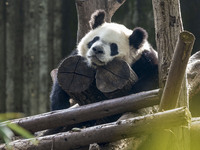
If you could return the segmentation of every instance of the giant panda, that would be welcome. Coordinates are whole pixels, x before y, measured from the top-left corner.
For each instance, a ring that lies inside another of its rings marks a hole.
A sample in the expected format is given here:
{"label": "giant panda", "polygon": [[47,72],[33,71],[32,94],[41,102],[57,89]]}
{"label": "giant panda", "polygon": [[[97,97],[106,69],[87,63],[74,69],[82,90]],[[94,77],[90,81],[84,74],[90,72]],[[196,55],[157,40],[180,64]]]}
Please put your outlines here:
{"label": "giant panda", "polygon": [[[141,27],[137,27],[132,30],[125,27],[124,25],[116,23],[109,23],[105,22],[106,13],[102,10],[98,10],[92,14],[90,22],[89,22],[91,29],[81,40],[77,45],[77,49],[75,53],[85,58],[87,63],[89,67],[95,68],[99,66],[103,66],[114,59],[122,59],[126,61],[137,75],[139,80],[133,85],[132,93],[134,93],[152,89],[156,88],[158,85],[158,58],[157,53],[148,42],[148,35],[146,31]],[[51,100],[51,110],[65,109],[69,107],[69,95],[61,89],[57,81],[53,85],[52,91],[50,96]]]}

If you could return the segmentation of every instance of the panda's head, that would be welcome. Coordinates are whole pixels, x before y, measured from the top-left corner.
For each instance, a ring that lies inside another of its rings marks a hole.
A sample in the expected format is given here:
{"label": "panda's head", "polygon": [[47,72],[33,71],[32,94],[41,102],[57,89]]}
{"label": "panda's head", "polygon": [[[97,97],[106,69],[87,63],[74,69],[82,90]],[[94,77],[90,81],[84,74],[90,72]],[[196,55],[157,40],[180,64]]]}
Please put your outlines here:
{"label": "panda's head", "polygon": [[113,58],[117,58],[125,60],[127,63],[131,64],[135,62],[140,56],[141,52],[146,49],[147,50],[148,50],[150,45],[147,41],[147,36],[148,36],[145,30],[141,28],[136,28],[133,30],[131,30],[127,28],[123,25],[115,23],[109,23],[105,22],[105,13],[103,10],[99,10],[92,14],[90,22],[91,30],[91,31],[86,34],[82,39],[78,45],[77,47],[78,51],[78,54],[86,58],[87,61],[90,66],[102,66],[113,60]]}

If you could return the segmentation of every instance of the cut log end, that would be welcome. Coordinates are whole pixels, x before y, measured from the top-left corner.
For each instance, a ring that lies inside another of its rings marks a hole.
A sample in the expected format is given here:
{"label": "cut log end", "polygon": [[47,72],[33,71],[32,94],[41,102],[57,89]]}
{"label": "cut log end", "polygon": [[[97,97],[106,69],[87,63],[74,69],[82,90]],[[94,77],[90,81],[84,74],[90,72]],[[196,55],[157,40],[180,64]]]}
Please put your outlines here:
{"label": "cut log end", "polygon": [[195,36],[191,33],[187,31],[184,31],[180,33],[180,37],[183,42],[186,43],[193,43],[195,40]]}
{"label": "cut log end", "polygon": [[79,56],[72,56],[74,57],[69,57],[63,60],[58,69],[58,81],[60,85],[66,92],[70,92],[79,93],[86,90],[92,83],[94,79],[95,71],[93,68],[88,67],[83,57]]}
{"label": "cut log end", "polygon": [[104,93],[107,93],[112,92],[117,90],[122,89],[130,82],[134,84],[138,79],[138,77],[137,76],[125,61],[117,59],[112,60],[114,61],[109,62],[106,66],[100,67],[97,68],[96,79],[96,85],[99,90]]}

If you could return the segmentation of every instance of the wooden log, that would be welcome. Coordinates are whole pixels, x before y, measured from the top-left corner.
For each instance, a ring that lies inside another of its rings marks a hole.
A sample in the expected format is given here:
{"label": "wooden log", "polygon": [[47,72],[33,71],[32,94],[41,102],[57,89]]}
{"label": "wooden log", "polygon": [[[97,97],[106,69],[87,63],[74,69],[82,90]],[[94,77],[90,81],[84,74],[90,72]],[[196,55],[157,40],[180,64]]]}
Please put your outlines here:
{"label": "wooden log", "polygon": [[167,76],[167,80],[162,96],[159,110],[166,110],[175,108],[177,104],[177,102],[181,88],[182,82],[184,77],[187,64],[188,61],[192,50],[195,39],[194,35],[192,33],[185,31],[184,31],[180,33],[177,43],[175,51],[170,68],[168,78]]}
{"label": "wooden log", "polygon": [[114,60],[110,62],[106,65],[102,67],[98,67],[97,70],[95,78],[96,78],[96,85],[98,89],[106,95],[106,97],[111,98],[121,97],[122,96],[129,95],[133,85],[134,85],[135,82],[137,82],[138,78],[134,71],[131,68],[125,61],[117,59],[114,59]]}
{"label": "wooden log", "polygon": [[104,100],[107,98],[96,88],[95,83],[95,70],[87,65],[84,58],[80,56],[72,56],[63,60],[58,69],[58,73],[57,78],[58,76],[58,81],[63,90],[67,92],[79,105],[83,105],[100,101]]}
{"label": "wooden log", "polygon": [[85,122],[86,121],[99,119],[104,117],[127,112],[135,111],[142,108],[147,107],[158,104],[159,102],[159,90],[152,90],[152,91],[137,93],[139,94],[134,94],[127,96],[110,100],[108,101],[104,101],[92,104],[81,106],[77,108],[62,110],[55,111],[42,114],[10,121],[12,123],[13,123],[17,124],[34,133],[35,132],[47,129],[56,128],[62,126],[77,124],[81,122]]}
{"label": "wooden log", "polygon": [[[49,149],[62,150],[64,146],[66,150],[74,149],[86,146],[93,143],[102,143],[111,142],[126,138],[133,136],[138,136],[143,134],[147,134],[163,129],[167,129],[173,127],[188,125],[190,121],[191,117],[189,112],[187,108],[185,107],[176,109],[149,115],[132,118],[127,120],[123,120],[108,124],[101,125],[75,131],[73,131],[42,137],[36,138],[38,144],[31,143],[31,139],[27,140],[17,140],[8,144],[14,149],[26,150],[24,149],[34,150],[36,149],[39,150]],[[4,150],[6,149],[6,145],[0,145],[0,149]]]}

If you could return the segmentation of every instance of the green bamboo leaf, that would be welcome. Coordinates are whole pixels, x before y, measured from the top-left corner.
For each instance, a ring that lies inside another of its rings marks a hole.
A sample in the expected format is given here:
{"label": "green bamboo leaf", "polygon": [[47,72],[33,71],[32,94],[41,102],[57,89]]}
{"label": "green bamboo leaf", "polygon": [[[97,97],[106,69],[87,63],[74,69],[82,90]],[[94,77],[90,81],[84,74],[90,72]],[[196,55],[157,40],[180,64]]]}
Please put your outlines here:
{"label": "green bamboo leaf", "polygon": [[20,135],[24,137],[25,138],[34,138],[34,136],[28,131],[16,124],[12,123],[7,123],[7,126],[15,132]]}
{"label": "green bamboo leaf", "polygon": [[5,141],[3,142],[8,143],[12,140],[11,139],[14,135],[14,133],[6,126],[0,126],[0,137]]}

